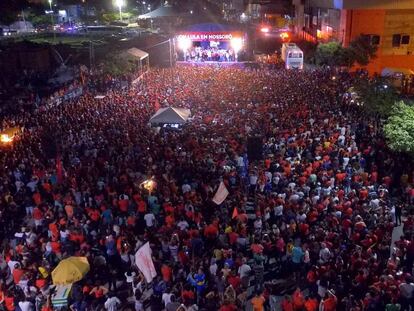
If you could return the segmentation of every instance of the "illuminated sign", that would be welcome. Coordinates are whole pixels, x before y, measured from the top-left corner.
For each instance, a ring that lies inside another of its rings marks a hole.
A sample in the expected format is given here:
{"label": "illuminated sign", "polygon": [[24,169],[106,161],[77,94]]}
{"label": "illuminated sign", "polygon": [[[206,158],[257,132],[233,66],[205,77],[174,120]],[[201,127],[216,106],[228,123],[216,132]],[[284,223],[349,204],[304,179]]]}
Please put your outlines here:
{"label": "illuminated sign", "polygon": [[209,32],[207,33],[187,33],[178,35],[177,38],[179,40],[188,39],[192,41],[231,41],[233,38],[242,36],[238,33],[218,32]]}

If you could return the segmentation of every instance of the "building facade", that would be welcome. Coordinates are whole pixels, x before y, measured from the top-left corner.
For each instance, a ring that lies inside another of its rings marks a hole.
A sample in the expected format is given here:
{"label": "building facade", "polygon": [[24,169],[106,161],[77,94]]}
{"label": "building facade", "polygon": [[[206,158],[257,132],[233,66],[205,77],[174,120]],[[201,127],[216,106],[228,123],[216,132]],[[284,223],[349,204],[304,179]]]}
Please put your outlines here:
{"label": "building facade", "polygon": [[322,42],[336,40],[346,46],[354,39],[361,35],[367,36],[373,44],[378,47],[377,56],[366,68],[371,74],[380,73],[386,70],[398,69],[402,72],[414,71],[414,0],[296,0],[292,0],[295,8],[295,31],[299,38],[316,42]]}

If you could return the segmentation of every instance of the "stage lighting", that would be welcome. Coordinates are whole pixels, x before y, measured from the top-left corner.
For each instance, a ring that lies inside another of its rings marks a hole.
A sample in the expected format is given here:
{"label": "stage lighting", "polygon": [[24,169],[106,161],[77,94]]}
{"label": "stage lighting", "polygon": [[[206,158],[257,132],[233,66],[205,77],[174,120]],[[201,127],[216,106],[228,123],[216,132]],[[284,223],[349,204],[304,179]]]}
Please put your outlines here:
{"label": "stage lighting", "polygon": [[243,43],[242,38],[235,38],[231,39],[231,46],[235,52],[236,53],[237,53],[242,49],[243,45]]}
{"label": "stage lighting", "polygon": [[178,45],[179,49],[183,50],[184,51],[188,50],[192,45],[192,41],[189,38],[181,37],[179,38],[178,39]]}

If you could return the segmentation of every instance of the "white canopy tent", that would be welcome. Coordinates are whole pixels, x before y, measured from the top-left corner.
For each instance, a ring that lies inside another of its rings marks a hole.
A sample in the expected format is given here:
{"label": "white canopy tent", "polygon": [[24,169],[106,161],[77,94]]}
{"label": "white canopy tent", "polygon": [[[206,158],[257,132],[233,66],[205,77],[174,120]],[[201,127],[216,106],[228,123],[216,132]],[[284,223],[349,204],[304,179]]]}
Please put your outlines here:
{"label": "white canopy tent", "polygon": [[140,77],[149,70],[149,55],[148,53],[137,48],[131,48],[127,50],[127,52],[128,54],[133,56],[138,60]]}
{"label": "white canopy tent", "polygon": [[186,123],[191,114],[190,109],[180,108],[166,107],[168,108],[162,108],[157,111],[151,118],[149,122],[151,123],[149,124],[182,124]]}

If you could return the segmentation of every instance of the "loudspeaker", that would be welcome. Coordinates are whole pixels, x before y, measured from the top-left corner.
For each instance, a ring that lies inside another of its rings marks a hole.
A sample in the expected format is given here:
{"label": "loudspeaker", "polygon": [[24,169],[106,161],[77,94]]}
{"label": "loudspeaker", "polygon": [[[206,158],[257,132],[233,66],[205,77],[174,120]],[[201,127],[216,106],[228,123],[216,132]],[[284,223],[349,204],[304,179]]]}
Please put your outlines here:
{"label": "loudspeaker", "polygon": [[263,158],[263,152],[262,137],[258,136],[252,136],[254,137],[249,137],[247,140],[247,153],[249,162],[258,161],[262,160]]}

